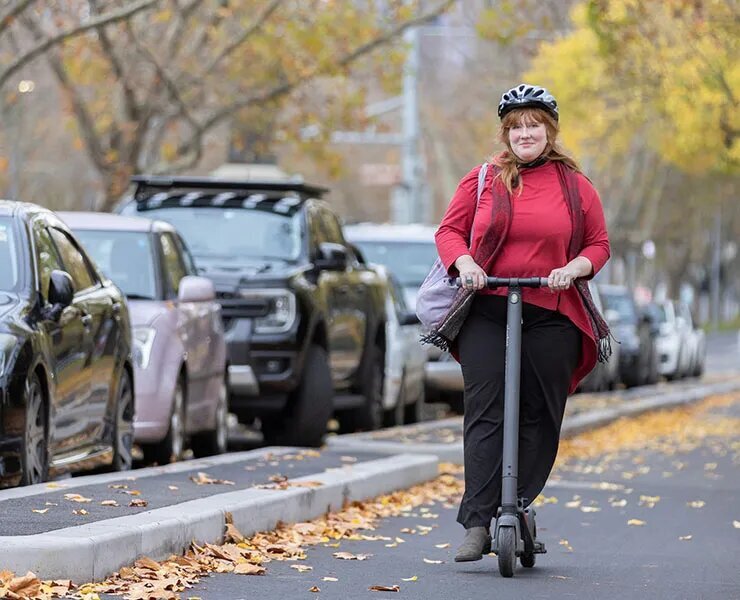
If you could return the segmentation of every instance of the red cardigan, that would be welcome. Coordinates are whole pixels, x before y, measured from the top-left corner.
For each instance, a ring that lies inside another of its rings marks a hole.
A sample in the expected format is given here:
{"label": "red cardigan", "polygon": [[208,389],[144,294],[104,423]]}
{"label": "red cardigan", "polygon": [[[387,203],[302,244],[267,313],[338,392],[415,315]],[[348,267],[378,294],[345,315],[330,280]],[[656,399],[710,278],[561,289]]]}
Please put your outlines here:
{"label": "red cardigan", "polygon": [[[567,253],[572,228],[567,204],[563,195],[555,166],[551,162],[537,167],[521,170],[523,189],[520,194],[516,188],[512,196],[512,221],[508,236],[500,253],[487,274],[505,277],[548,276],[553,269],[565,266],[568,262]],[[477,212],[475,208],[479,165],[461,180],[435,235],[439,256],[451,275],[456,275],[455,260],[465,254],[474,255],[491,220],[493,169],[489,169]],[[594,336],[586,309],[575,286],[565,291],[554,293],[547,288],[522,290],[523,301],[548,309],[557,311],[569,318],[582,333],[582,357],[571,381],[570,392],[574,391],[580,380],[594,368],[597,357],[597,341]],[[579,255],[587,258],[593,266],[594,271],[591,277],[603,267],[611,254],[601,200],[587,177],[578,174],[578,183],[584,217],[584,245]],[[506,289],[484,290],[480,294],[506,295]],[[471,226],[473,226],[472,244],[469,245]],[[498,179],[496,185],[504,187]]]}

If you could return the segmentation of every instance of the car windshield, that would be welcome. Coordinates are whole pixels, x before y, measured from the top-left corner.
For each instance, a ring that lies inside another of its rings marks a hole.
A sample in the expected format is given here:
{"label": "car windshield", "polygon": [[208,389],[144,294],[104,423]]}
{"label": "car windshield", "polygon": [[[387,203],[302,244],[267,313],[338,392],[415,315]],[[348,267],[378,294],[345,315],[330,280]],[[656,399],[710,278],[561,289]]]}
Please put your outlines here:
{"label": "car windshield", "polygon": [[617,293],[601,292],[602,300],[608,309],[615,310],[619,315],[620,322],[633,324],[637,322],[637,316],[634,305],[629,296],[621,293]]}
{"label": "car windshield", "polygon": [[260,258],[294,261],[301,255],[301,242],[300,213],[291,216],[258,210],[199,207],[175,207],[162,209],[148,210],[142,216],[169,222],[178,229],[195,258],[237,260],[243,258],[251,259]]}
{"label": "car windshield", "polygon": [[149,233],[141,232],[106,230],[75,230],[75,234],[85,247],[89,255],[95,262],[103,273],[113,281],[129,299],[157,299],[157,292],[152,248]]}
{"label": "car windshield", "polygon": [[382,264],[388,267],[404,287],[420,287],[437,257],[437,250],[433,241],[425,242],[385,241],[355,241],[353,242],[363,253],[365,258],[368,262]]}
{"label": "car windshield", "polygon": [[17,252],[18,246],[15,239],[15,232],[13,226],[13,222],[11,217],[0,217],[0,290],[5,291],[17,291],[19,283],[19,273],[20,261]]}

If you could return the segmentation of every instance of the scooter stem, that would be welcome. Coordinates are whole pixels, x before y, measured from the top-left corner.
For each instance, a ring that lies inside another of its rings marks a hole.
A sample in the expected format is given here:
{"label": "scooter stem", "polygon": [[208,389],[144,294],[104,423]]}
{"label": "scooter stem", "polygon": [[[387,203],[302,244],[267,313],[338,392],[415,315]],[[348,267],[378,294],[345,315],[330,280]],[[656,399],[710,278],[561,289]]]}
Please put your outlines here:
{"label": "scooter stem", "polygon": [[507,301],[507,334],[505,373],[504,427],[502,498],[502,514],[517,514],[519,417],[520,405],[521,343],[522,297],[520,286],[512,286],[508,288]]}

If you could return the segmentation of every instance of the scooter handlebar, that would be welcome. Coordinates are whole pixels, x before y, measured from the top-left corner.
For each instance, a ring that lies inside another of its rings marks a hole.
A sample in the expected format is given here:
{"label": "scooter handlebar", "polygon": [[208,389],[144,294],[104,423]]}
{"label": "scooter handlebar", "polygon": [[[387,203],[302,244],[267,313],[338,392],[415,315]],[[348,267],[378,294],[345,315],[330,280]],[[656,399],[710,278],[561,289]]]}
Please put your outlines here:
{"label": "scooter handlebar", "polygon": [[[521,287],[539,288],[548,286],[548,277],[513,278],[491,277],[487,277],[487,288],[512,287],[516,286]],[[452,283],[457,287],[461,287],[461,280],[460,276],[455,278],[450,278]]]}

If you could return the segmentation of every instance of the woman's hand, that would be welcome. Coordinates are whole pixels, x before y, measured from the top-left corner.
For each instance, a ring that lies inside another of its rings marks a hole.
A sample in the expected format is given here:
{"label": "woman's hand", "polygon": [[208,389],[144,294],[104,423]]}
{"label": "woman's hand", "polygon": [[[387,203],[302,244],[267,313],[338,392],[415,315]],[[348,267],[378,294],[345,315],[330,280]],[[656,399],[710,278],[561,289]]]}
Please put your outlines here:
{"label": "woman's hand", "polygon": [[486,286],[487,280],[487,274],[474,260],[471,255],[464,255],[455,260],[455,266],[459,272],[461,280],[461,286],[464,288],[478,290]]}
{"label": "woman's hand", "polygon": [[589,276],[593,271],[593,267],[590,261],[584,257],[577,257],[563,267],[552,270],[548,277],[548,286],[551,291],[557,292],[569,289],[573,283],[577,278]]}

